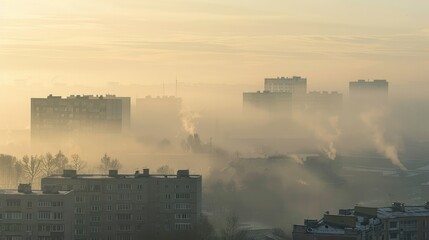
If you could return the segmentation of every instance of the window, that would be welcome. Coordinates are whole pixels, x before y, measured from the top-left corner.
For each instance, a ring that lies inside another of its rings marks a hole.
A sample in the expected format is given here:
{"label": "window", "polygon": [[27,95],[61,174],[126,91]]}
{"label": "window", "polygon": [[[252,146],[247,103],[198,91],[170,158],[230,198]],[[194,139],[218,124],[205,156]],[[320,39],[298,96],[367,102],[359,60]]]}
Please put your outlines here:
{"label": "window", "polygon": [[113,219],[112,215],[108,215],[107,217],[107,221],[112,221]]}
{"label": "window", "polygon": [[106,207],[106,211],[112,211],[113,210],[112,205],[107,205]]}
{"label": "window", "polygon": [[106,189],[110,191],[114,189],[113,188],[111,184],[107,184],[106,187]]}
{"label": "window", "polygon": [[139,191],[143,190],[143,185],[142,184],[138,184],[137,186],[137,190],[141,190]]}
{"label": "window", "polygon": [[137,200],[139,201],[143,200],[143,195],[139,194],[138,196],[137,194]]}
{"label": "window", "polygon": [[190,197],[190,193],[176,193],[176,199],[189,199]]}
{"label": "window", "polygon": [[94,196],[91,196],[91,201],[100,201],[100,196],[96,195],[92,195]]}
{"label": "window", "polygon": [[62,207],[63,206],[63,202],[61,201],[53,201],[52,203],[52,207]]}
{"label": "window", "polygon": [[101,211],[101,206],[97,205],[93,205],[92,207],[91,205],[91,211],[96,212]]}
{"label": "window", "polygon": [[190,215],[188,214],[181,213],[179,214],[175,214],[175,219],[184,220],[190,219]]}
{"label": "window", "polygon": [[91,230],[89,230],[93,233],[99,233],[100,231],[100,227],[98,226],[91,226]]}
{"label": "window", "polygon": [[169,203],[165,204],[165,209],[171,209],[171,204],[167,204]]}
{"label": "window", "polygon": [[107,231],[112,231],[112,227],[113,226],[109,225],[106,227]]}
{"label": "window", "polygon": [[131,199],[130,194],[120,194],[119,196],[119,200],[123,200],[121,201],[126,200],[130,200]]}
{"label": "window", "polygon": [[38,205],[40,206],[38,207],[51,207],[52,205],[50,201],[40,201]]}
{"label": "window", "polygon": [[186,189],[189,189],[190,187],[190,185],[186,185]]}
{"label": "window", "polygon": [[165,199],[171,199],[171,195],[168,193],[166,194],[165,195]]}
{"label": "window", "polygon": [[122,184],[118,184],[118,190],[131,190],[131,184],[130,184],[120,183]]}
{"label": "window", "polygon": [[31,201],[28,201],[27,203],[27,207],[30,208],[32,208],[32,204],[33,205]]}
{"label": "window", "polygon": [[75,208],[75,213],[78,214],[83,214],[83,212],[82,208],[78,207],[79,208]]}
{"label": "window", "polygon": [[82,219],[76,219],[75,222],[76,225],[83,225],[84,224],[84,220]]}
{"label": "window", "polygon": [[397,222],[390,222],[389,224],[389,228],[397,228]]}
{"label": "window", "polygon": [[26,216],[26,220],[32,220],[32,213],[27,213]]}
{"label": "window", "polygon": [[132,215],[130,214],[119,214],[117,215],[118,221],[131,221],[132,219]]}
{"label": "window", "polygon": [[38,212],[38,219],[41,220],[47,220],[51,219],[51,212],[45,211],[42,211]]}
{"label": "window", "polygon": [[106,201],[112,201],[112,195],[107,195],[106,199],[108,200]]}
{"label": "window", "polygon": [[12,199],[8,199],[6,202],[6,206],[9,207],[20,207],[20,205],[21,201],[19,200]]}
{"label": "window", "polygon": [[53,215],[53,219],[56,220],[62,220],[63,218],[63,213],[61,212],[54,212]]}
{"label": "window", "polygon": [[181,210],[185,209],[189,209],[187,210],[191,209],[191,204],[189,203],[176,203],[175,205],[175,209],[183,209]]}
{"label": "window", "polygon": [[3,214],[4,218],[4,219],[9,220],[18,220],[22,219],[22,213],[20,212],[7,212]]}
{"label": "window", "polygon": [[76,196],[75,198],[75,202],[84,202],[84,197],[82,196]]}
{"label": "window", "polygon": [[118,204],[117,206],[117,210],[122,211],[128,211],[132,209],[130,204]]}
{"label": "window", "polygon": [[119,230],[122,231],[131,231],[131,225],[119,225]]}
{"label": "window", "polygon": [[192,228],[190,223],[176,223],[175,226],[175,230],[180,231],[187,230],[191,230]]}
{"label": "window", "polygon": [[99,216],[91,216],[90,220],[92,221],[90,222],[100,222],[101,221],[101,217]]}

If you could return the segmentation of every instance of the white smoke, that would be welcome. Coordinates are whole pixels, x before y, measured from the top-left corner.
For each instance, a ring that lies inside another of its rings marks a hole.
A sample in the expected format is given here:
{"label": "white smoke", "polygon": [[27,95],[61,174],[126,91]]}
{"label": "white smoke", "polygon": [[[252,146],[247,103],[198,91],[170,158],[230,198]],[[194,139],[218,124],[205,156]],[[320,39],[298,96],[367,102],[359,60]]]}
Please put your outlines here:
{"label": "white smoke", "polygon": [[192,111],[182,111],[181,114],[182,125],[185,132],[190,135],[194,135],[196,132],[196,125],[199,118],[201,118],[201,116],[198,112]]}
{"label": "white smoke", "polygon": [[295,121],[300,124],[307,128],[315,137],[320,143],[319,148],[326,154],[329,159],[336,160],[337,150],[335,146],[335,142],[338,138],[340,136],[341,132],[338,126],[338,116],[331,116],[331,117],[319,115],[320,116],[306,116],[300,113],[296,113],[293,115]]}
{"label": "white smoke", "polygon": [[398,151],[396,146],[392,143],[388,142],[385,137],[385,132],[383,128],[378,124],[377,125],[377,120],[381,118],[383,114],[382,111],[373,111],[360,114],[360,117],[362,121],[372,134],[372,139],[378,152],[383,155],[391,161],[394,165],[398,167],[402,170],[407,170],[405,166],[401,162],[398,155]]}

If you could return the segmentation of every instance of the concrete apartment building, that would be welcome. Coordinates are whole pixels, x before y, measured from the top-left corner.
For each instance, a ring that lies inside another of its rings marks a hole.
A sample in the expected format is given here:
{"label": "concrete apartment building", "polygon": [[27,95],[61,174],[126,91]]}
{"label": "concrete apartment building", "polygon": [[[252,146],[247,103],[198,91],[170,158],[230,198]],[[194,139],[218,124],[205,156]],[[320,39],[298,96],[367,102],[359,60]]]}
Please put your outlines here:
{"label": "concrete apartment building", "polygon": [[285,92],[293,94],[306,94],[307,92],[307,79],[298,76],[294,76],[290,78],[288,77],[266,78],[265,77],[264,86],[264,91],[269,92]]}
{"label": "concrete apartment building", "polygon": [[177,239],[177,236],[185,235],[195,229],[200,220],[201,210],[201,175],[190,175],[188,170],[179,170],[176,175],[159,175],[149,174],[149,170],[145,169],[143,173],[137,172],[133,174],[120,174],[115,170],[111,170],[108,175],[92,175],[78,174],[73,170],[65,170],[63,174],[42,178],[42,188],[56,187],[66,191],[75,190],[74,206],[73,239],[110,240],[165,239]]}
{"label": "concrete apartment building", "polygon": [[353,209],[344,209],[340,210],[338,215],[325,214],[322,220],[305,220],[303,225],[294,225],[293,232],[293,240],[323,240],[327,239],[338,240],[425,240],[429,239],[429,202],[422,206],[406,206],[402,203],[392,203],[392,207],[381,207],[381,208],[357,206]]}
{"label": "concrete apartment building", "polygon": [[17,190],[0,190],[0,240],[7,240],[11,239],[16,240],[65,240],[72,239],[73,235],[72,229],[73,213],[73,204],[74,198],[73,191],[57,191],[48,188],[44,191],[32,191],[30,184],[21,184]]}
{"label": "concrete apartment building", "polygon": [[384,80],[377,80],[369,81],[363,80],[359,80],[357,81],[351,81],[349,84],[349,92],[351,100],[364,100],[370,98],[371,101],[376,100],[383,100],[387,99],[388,95],[388,91],[389,85],[388,81]]}
{"label": "concrete apartment building", "polygon": [[120,133],[128,129],[130,124],[130,97],[117,97],[114,95],[99,96],[85,95],[74,95],[64,98],[60,96],[54,96],[50,95],[46,98],[31,98],[31,130],[32,138],[42,138],[60,136],[67,136],[73,134],[94,134],[107,132],[110,133]]}
{"label": "concrete apartment building", "polygon": [[305,109],[310,111],[313,112],[319,112],[331,114],[340,114],[342,110],[343,99],[343,95],[337,92],[317,91],[312,91],[307,94],[306,101],[306,105]]}

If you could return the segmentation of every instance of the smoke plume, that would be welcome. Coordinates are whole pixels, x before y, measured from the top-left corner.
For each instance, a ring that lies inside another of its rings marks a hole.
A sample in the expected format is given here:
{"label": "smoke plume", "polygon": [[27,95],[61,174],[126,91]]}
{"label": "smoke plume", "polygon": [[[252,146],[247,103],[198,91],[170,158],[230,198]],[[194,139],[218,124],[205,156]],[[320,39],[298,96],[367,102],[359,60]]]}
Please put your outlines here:
{"label": "smoke plume", "polygon": [[185,132],[189,135],[194,135],[196,132],[196,124],[199,118],[201,118],[201,116],[198,112],[192,111],[182,111],[181,114],[182,125]]}
{"label": "smoke plume", "polygon": [[373,112],[361,113],[360,117],[362,121],[372,134],[372,139],[378,152],[383,155],[391,161],[394,165],[398,167],[402,170],[407,170],[405,166],[401,162],[398,155],[398,151],[396,145],[388,142],[385,137],[385,132],[383,128],[377,123],[377,119],[382,118],[382,111],[371,111]]}

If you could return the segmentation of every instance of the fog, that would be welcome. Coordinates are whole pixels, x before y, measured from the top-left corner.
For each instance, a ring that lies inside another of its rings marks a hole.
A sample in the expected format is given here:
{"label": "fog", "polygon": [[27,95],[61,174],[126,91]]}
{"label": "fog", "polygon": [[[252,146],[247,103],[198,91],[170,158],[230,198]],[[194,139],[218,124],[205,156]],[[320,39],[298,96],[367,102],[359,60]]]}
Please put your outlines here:
{"label": "fog", "polygon": [[[80,172],[99,173],[100,159],[106,154],[120,162],[120,172],[132,172],[148,167],[153,173],[163,166],[168,166],[169,170],[189,169],[191,173],[203,175],[203,209],[218,229],[229,214],[236,213],[241,221],[290,230],[293,224],[301,223],[304,218],[318,218],[326,211],[334,211],[342,207],[352,207],[356,204],[375,205],[389,205],[391,201],[424,202],[419,196],[419,187],[429,173],[419,169],[427,164],[427,144],[429,140],[428,120],[429,114],[429,97],[422,87],[429,87],[426,83],[415,84],[411,82],[397,86],[392,85],[388,101],[381,103],[375,99],[354,103],[344,91],[342,109],[335,113],[327,112],[322,109],[311,109],[297,110],[292,113],[273,113],[258,109],[247,112],[243,110],[242,92],[259,90],[262,86],[218,84],[187,84],[178,82],[177,95],[182,101],[179,113],[174,120],[178,128],[169,132],[162,126],[171,125],[171,118],[151,116],[159,129],[135,131],[139,124],[134,114],[136,106],[135,98],[142,98],[146,96],[176,95],[175,83],[150,86],[113,83],[106,86],[55,85],[39,86],[27,82],[1,86],[1,103],[1,130],[0,152],[21,159],[26,155],[33,156],[49,153],[56,154],[60,149],[70,160],[72,154],[78,154],[88,165]],[[113,94],[131,97],[131,130],[121,134],[84,134],[61,136],[55,141],[32,142],[29,127],[30,97],[45,97],[51,93],[55,95],[84,94]],[[2,186],[13,187],[10,183],[2,182]],[[345,86],[336,86],[339,90]]]}

